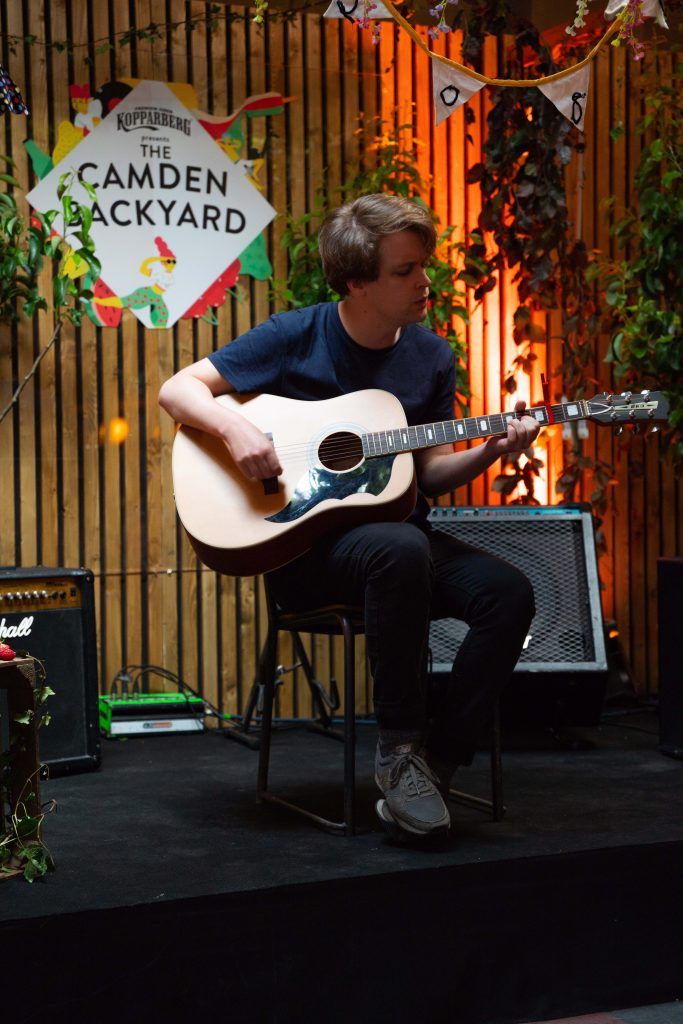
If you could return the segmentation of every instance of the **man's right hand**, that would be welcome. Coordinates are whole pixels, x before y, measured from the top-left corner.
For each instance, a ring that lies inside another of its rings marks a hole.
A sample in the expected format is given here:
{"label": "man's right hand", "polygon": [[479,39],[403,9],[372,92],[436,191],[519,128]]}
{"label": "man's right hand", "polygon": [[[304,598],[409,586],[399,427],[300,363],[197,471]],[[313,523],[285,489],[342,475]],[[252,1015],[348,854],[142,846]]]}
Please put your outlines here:
{"label": "man's right hand", "polygon": [[281,475],[283,471],[271,440],[260,430],[243,417],[234,417],[223,437],[233,459],[244,476],[251,480],[264,480]]}
{"label": "man's right hand", "polygon": [[203,359],[179,371],[162,385],[159,396],[160,404],[176,421],[205,431],[223,440],[236,464],[245,477],[251,480],[266,480],[281,475],[283,471],[272,443],[261,430],[240,414],[228,409],[215,401],[217,396],[234,392],[233,386],[219,374],[208,358]]}

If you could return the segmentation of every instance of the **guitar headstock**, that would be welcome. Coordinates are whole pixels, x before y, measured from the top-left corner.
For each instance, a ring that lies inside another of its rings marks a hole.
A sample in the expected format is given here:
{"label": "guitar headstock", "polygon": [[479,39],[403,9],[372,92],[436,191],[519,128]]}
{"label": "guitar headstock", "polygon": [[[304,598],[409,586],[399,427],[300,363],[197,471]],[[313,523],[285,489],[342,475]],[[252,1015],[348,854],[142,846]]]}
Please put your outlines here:
{"label": "guitar headstock", "polygon": [[636,423],[647,423],[667,420],[669,409],[669,402],[662,392],[644,390],[638,393],[627,391],[617,395],[606,392],[595,396],[586,402],[588,409],[588,418],[600,424],[614,426]]}

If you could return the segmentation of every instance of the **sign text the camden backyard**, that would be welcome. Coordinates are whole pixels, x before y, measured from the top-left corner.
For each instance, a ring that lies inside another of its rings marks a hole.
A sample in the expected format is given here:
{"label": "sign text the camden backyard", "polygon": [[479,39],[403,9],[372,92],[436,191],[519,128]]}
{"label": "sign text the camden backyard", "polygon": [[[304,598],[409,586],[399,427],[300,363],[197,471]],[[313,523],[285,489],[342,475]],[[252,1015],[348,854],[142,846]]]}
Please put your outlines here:
{"label": "sign text the camden backyard", "polygon": [[97,197],[93,205],[82,185],[74,185],[73,198],[92,206],[92,233],[101,267],[101,281],[95,289],[99,312],[104,317],[109,309],[129,308],[147,327],[166,328],[175,323],[231,265],[272,219],[276,212],[249,179],[243,167],[233,161],[165,83],[142,80],[36,187],[27,197],[40,212],[60,208],[56,193],[61,174],[73,167],[81,180],[93,186]]}

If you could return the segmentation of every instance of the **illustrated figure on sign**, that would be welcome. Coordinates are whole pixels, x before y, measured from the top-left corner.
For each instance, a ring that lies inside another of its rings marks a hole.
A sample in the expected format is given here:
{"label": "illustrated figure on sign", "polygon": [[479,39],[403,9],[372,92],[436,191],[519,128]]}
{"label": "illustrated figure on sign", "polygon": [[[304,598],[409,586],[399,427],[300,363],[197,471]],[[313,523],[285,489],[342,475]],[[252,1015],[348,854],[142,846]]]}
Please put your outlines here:
{"label": "illustrated figure on sign", "polygon": [[126,296],[116,296],[104,283],[101,279],[97,282],[91,308],[96,322],[109,326],[115,325],[111,316],[107,316],[105,311],[116,310],[116,324],[120,318],[120,310],[124,308],[141,309],[149,307],[152,326],[156,328],[164,328],[168,320],[168,309],[164,300],[164,294],[173,285],[175,278],[176,256],[161,237],[157,236],[154,240],[159,255],[147,257],[140,266],[140,273],[150,279],[150,283],[136,289]]}

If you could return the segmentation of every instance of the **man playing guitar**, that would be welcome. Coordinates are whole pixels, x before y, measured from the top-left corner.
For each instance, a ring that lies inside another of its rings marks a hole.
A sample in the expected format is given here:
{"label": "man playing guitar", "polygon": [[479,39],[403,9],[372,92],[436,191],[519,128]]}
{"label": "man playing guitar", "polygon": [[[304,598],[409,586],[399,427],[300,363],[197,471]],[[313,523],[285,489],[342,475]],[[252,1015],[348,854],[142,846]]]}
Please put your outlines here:
{"label": "man playing guitar", "polygon": [[[372,669],[379,736],[374,776],[383,796],[376,805],[381,820],[418,839],[446,833],[451,821],[443,797],[455,768],[472,762],[478,735],[518,659],[534,613],[533,591],[527,577],[508,563],[441,532],[427,521],[427,496],[441,495],[473,480],[505,453],[527,449],[538,435],[539,423],[517,402],[505,436],[490,437],[479,445],[456,452],[450,443],[413,452],[419,492],[415,509],[405,522],[370,522],[330,534],[302,555],[270,573],[271,590],[283,608],[295,610],[342,602],[365,607],[366,648]],[[400,197],[384,194],[361,197],[329,214],[320,231],[319,246],[326,278],[342,299],[276,315],[209,356],[179,371],[161,387],[159,403],[177,421],[221,438],[246,480],[269,480],[284,472],[270,438],[235,410],[215,401],[216,395],[261,392],[299,400],[322,400],[374,387],[395,395],[405,410],[408,426],[452,419],[455,384],[454,357],[446,341],[421,325],[427,310],[430,284],[425,268],[436,246],[435,228],[427,209]],[[465,621],[470,629],[453,663],[449,684],[436,706],[428,706],[425,679],[429,621],[448,616]]]}

